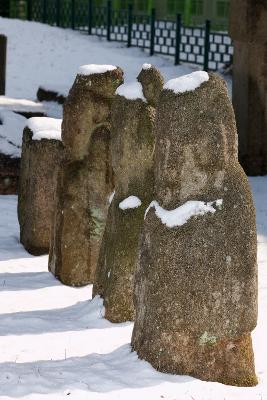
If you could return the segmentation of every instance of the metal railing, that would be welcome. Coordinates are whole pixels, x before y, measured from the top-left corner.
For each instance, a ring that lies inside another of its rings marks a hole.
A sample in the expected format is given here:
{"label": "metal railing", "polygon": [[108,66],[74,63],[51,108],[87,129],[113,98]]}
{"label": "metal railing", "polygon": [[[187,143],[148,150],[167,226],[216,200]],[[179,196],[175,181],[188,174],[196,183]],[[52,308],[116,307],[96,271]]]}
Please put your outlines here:
{"label": "metal railing", "polygon": [[125,9],[112,9],[112,1],[107,1],[106,7],[95,7],[92,0],[11,0],[14,10],[14,4],[20,4],[24,1],[26,6],[26,18],[31,21],[37,21],[60,27],[69,28],[105,38],[109,41],[125,42],[128,47],[134,46],[142,48],[151,55],[160,54],[173,57],[176,65],[184,62],[201,65],[204,70],[218,70],[232,62],[233,48],[229,35],[225,32],[211,31],[212,23],[207,20],[204,26],[184,26],[182,22],[182,16],[177,14],[176,21],[166,20],[158,20],[156,16],[156,10],[152,9],[150,15],[135,14],[131,4]]}

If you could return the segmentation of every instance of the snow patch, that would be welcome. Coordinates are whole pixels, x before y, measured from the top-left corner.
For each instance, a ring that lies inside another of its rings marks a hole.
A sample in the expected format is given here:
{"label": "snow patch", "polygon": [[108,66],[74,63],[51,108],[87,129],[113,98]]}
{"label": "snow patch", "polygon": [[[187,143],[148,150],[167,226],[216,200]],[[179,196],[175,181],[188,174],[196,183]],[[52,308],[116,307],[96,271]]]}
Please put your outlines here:
{"label": "snow patch", "polygon": [[106,73],[106,72],[115,70],[117,67],[112,65],[96,64],[91,64],[87,65],[83,65],[79,67],[78,74],[83,75],[89,75]]}
{"label": "snow patch", "polygon": [[145,219],[150,208],[154,207],[157,216],[167,227],[171,228],[184,225],[190,218],[195,216],[202,215],[208,213],[212,213],[212,214],[216,212],[216,208],[213,208],[214,202],[216,206],[218,201],[221,206],[222,204],[222,200],[215,201],[206,203],[202,201],[188,201],[183,205],[172,210],[167,210],[161,207],[157,201],[152,201],[145,213]]}
{"label": "snow patch", "polygon": [[0,124],[0,153],[8,155],[12,157],[19,158],[21,154],[22,135],[25,124],[26,118],[20,115],[6,109],[0,109],[0,120],[3,124]]}
{"label": "snow patch", "polygon": [[209,80],[209,76],[207,72],[203,71],[195,71],[193,73],[169,80],[164,86],[164,89],[171,90],[176,94],[192,91],[193,91],[200,87],[202,83],[206,82]]}
{"label": "snow patch", "polygon": [[119,203],[119,208],[123,210],[137,208],[142,204],[141,200],[138,197],[134,196],[130,196],[124,200],[123,201]]}
{"label": "snow patch", "polygon": [[146,101],[146,100],[144,96],[142,87],[141,83],[137,82],[133,82],[131,83],[127,83],[123,84],[117,88],[116,93],[115,91],[116,94],[126,98],[126,99],[133,100],[140,99],[144,101]]}
{"label": "snow patch", "polygon": [[109,197],[108,199],[108,203],[111,204],[115,195],[115,191],[113,191]]}
{"label": "snow patch", "polygon": [[40,112],[40,113],[44,112],[44,108],[42,104],[41,103],[37,103],[33,101],[24,99],[20,99],[4,96],[0,96],[0,105],[1,109],[7,109],[16,112]]}
{"label": "snow patch", "polygon": [[63,120],[59,119],[44,117],[31,117],[27,122],[26,126],[33,132],[33,136],[32,139],[35,140],[48,139],[61,140],[61,127],[62,121]]}

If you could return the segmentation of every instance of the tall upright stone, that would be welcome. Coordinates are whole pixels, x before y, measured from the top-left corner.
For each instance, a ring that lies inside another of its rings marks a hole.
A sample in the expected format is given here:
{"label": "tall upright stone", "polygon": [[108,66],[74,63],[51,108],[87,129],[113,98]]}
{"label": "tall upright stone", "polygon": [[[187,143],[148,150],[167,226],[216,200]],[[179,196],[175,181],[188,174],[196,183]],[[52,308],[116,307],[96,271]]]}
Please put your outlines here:
{"label": "tall upright stone", "polygon": [[48,254],[50,245],[50,235],[52,220],[54,212],[56,180],[63,151],[61,139],[61,120],[43,117],[34,117],[29,119],[23,133],[23,139],[19,183],[18,206],[18,216],[20,227],[20,241],[28,252],[34,255]]}
{"label": "tall upright stone", "polygon": [[256,384],[253,352],[250,332],[255,328],[257,320],[257,243],[254,205],[247,177],[238,162],[237,151],[237,138],[234,114],[225,83],[216,75],[203,72],[196,72],[187,76],[172,80],[166,84],[159,101],[155,130],[156,139],[155,158],[155,199],[147,210],[140,255],[135,278],[135,295],[136,317],[131,345],[141,358],[150,362],[154,367],[163,372],[190,375],[204,380],[221,382],[225,384],[251,386]]}
{"label": "tall upright stone", "polygon": [[111,142],[112,154],[112,163],[115,175],[115,194],[110,207],[97,268],[96,280],[93,289],[93,295],[101,295],[104,299],[106,318],[116,323],[134,319],[133,292],[133,277],[137,261],[140,236],[144,220],[144,213],[153,197],[153,165],[154,135],[153,131],[155,115],[155,105],[163,86],[163,79],[159,71],[150,65],[145,64],[138,77],[138,82],[123,85],[117,89],[112,109],[112,138]]}
{"label": "tall upright stone", "polygon": [[230,34],[234,42],[233,92],[233,103],[236,116],[239,141],[239,156],[241,164],[248,175],[260,175],[267,174],[267,5],[266,1],[258,0],[231,0],[230,27]]}
{"label": "tall upright stone", "polygon": [[57,201],[49,260],[49,270],[65,284],[73,286],[81,286],[93,282],[98,255],[108,209],[108,198],[114,187],[110,155],[110,108],[116,89],[123,82],[123,73],[121,69],[110,65],[88,65],[81,67],[64,105],[62,129],[62,136],[65,152],[58,178],[57,193]]}

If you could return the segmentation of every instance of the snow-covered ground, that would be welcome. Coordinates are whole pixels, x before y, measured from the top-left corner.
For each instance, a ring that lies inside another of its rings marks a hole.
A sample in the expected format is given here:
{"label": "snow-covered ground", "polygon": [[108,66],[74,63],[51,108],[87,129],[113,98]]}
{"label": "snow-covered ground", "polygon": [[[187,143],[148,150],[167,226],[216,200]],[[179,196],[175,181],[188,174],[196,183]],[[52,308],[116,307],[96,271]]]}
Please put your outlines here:
{"label": "snow-covered ground", "polygon": [[125,80],[130,81],[135,79],[139,72],[143,63],[150,63],[160,68],[165,78],[170,79],[202,68],[186,64],[179,66],[173,66],[173,58],[167,58],[156,56],[151,57],[138,48],[126,49],[125,44],[113,42],[109,43],[106,40],[80,33],[58,28],[53,28],[43,24],[16,20],[11,20],[0,18],[0,32],[8,36],[7,71],[7,96],[25,98],[35,100],[37,90],[40,85],[48,88],[57,89],[61,93],[66,94],[73,81],[80,66],[86,64],[108,64],[117,65],[123,68],[125,72]]}
{"label": "snow-covered ground", "polygon": [[[112,64],[122,67],[125,73],[125,81],[130,82],[135,80],[140,71],[143,64],[152,63],[160,69],[166,80],[190,73],[201,68],[198,66],[186,64],[178,66],[173,66],[173,58],[155,56],[151,57],[139,48],[126,48],[125,44],[114,42],[109,43],[104,39],[72,31],[33,22],[0,18],[0,33],[8,36],[6,97],[0,96],[0,119],[3,123],[0,127],[0,152],[16,157],[20,157],[20,149],[24,122],[22,117],[10,113],[6,110],[31,110],[44,112],[48,117],[62,118],[62,106],[53,102],[33,103],[36,99],[37,90],[40,86],[49,90],[55,91],[66,96],[80,67],[87,64]],[[231,80],[230,76],[224,76],[227,80],[228,87],[231,93]]]}
{"label": "snow-covered ground", "polygon": [[[132,324],[111,324],[103,318],[103,307],[100,299],[91,300],[91,286],[77,289],[61,285],[47,270],[47,256],[31,257],[19,243],[19,230],[16,213],[17,198],[13,196],[0,196],[0,399],[19,398],[29,400],[49,399],[58,400],[67,396],[76,400],[162,400],[267,400],[267,320],[266,316],[267,302],[267,178],[251,178],[257,208],[259,277],[260,295],[259,323],[253,335],[257,372],[260,383],[256,388],[234,388],[215,383],[208,383],[186,376],[174,376],[158,373],[147,363],[139,360],[136,354],[130,351]],[[152,63],[160,68],[167,80],[190,72],[198,68],[186,65],[174,67],[170,59],[155,56],[151,58],[139,49],[126,49],[122,44],[110,43],[72,31],[49,27],[42,24],[0,19],[0,32],[8,35],[7,96],[35,100],[37,90],[40,85],[66,93],[72,83],[80,65],[91,63],[112,64],[121,66],[126,71],[126,82],[135,79],[143,63]]]}
{"label": "snow-covered ground", "polygon": [[17,198],[13,196],[0,196],[0,399],[20,398],[29,400],[49,399],[58,400],[67,396],[76,400],[138,400],[193,400],[267,400],[267,320],[266,315],[267,303],[267,178],[251,178],[257,210],[259,281],[259,321],[253,336],[257,372],[260,383],[256,388],[236,388],[214,383],[203,382],[187,376],[173,376],[157,372],[147,363],[138,359],[137,355],[130,350],[132,323],[112,324],[103,319],[103,307],[100,299],[91,300],[91,286],[78,289],[62,286],[47,270],[47,256],[32,257],[23,249],[18,240],[19,230],[16,213]]}

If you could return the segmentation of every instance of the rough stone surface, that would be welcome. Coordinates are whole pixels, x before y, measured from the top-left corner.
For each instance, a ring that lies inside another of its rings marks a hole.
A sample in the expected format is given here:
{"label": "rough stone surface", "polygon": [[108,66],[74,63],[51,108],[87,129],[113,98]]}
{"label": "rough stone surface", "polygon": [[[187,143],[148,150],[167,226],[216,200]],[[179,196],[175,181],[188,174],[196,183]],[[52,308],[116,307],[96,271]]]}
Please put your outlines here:
{"label": "rough stone surface", "polygon": [[47,254],[49,251],[52,219],[54,211],[56,179],[63,150],[62,141],[45,139],[39,140],[32,140],[32,133],[30,129],[26,127],[23,134],[23,138],[20,175],[19,184],[18,209],[18,215],[20,227],[20,241],[28,252],[35,255]]}
{"label": "rough stone surface", "polygon": [[87,75],[77,75],[76,79],[64,104],[64,111],[62,127],[62,135],[65,151],[63,163],[59,175],[57,189],[57,203],[54,222],[49,259],[49,270],[65,284],[73,286],[80,286],[93,283],[98,255],[108,209],[108,198],[113,189],[114,184],[110,156],[110,112],[111,104],[116,88],[123,82],[123,71],[119,68],[102,74]]}
{"label": "rough stone surface", "polygon": [[153,106],[154,108],[157,105],[162,88],[163,88],[164,80],[161,74],[155,67],[151,66],[151,68],[146,69],[142,69],[137,78],[138,81],[142,84],[143,90],[144,95],[149,104]]}
{"label": "rough stone surface", "polygon": [[[114,99],[112,110],[112,162],[115,175],[115,195],[109,210],[106,228],[102,243],[97,269],[96,279],[93,290],[93,295],[101,295],[104,299],[104,303],[106,312],[105,317],[115,323],[134,319],[133,293],[133,279],[138,253],[140,236],[144,220],[144,214],[146,209],[153,197],[153,161],[154,139],[153,129],[155,116],[155,109],[150,103],[150,97],[145,103],[142,99],[130,100],[118,95]],[[155,96],[162,89],[163,80],[156,68],[151,68],[146,73],[146,83],[141,80],[144,89],[146,84],[149,85],[150,96],[154,104],[152,93],[154,88]],[[141,205],[136,208],[120,209],[119,204],[130,196],[136,196],[142,201]],[[149,74],[152,80],[147,79]]]}
{"label": "rough stone surface", "polygon": [[262,175],[267,174],[267,2],[260,0],[232,0],[231,5],[230,33],[234,43],[233,88],[233,103],[236,115],[238,135],[239,135],[239,158],[242,165],[248,175]]}
{"label": "rough stone surface", "polygon": [[160,371],[194,376],[204,380],[217,381],[228,384],[249,386],[257,383],[250,334],[257,322],[257,247],[255,211],[248,181],[237,159],[237,139],[234,115],[225,84],[216,74],[210,74],[210,79],[193,92],[177,95],[165,89],[160,96],[155,131],[156,137],[155,160],[155,198],[165,210],[175,209],[191,199],[207,202],[222,199],[222,207],[214,205],[215,212],[190,218],[185,225],[169,228],[156,216],[154,208],[150,209],[145,220],[141,251],[136,273],[135,293],[136,319],[131,344],[140,357],[148,361]]}

